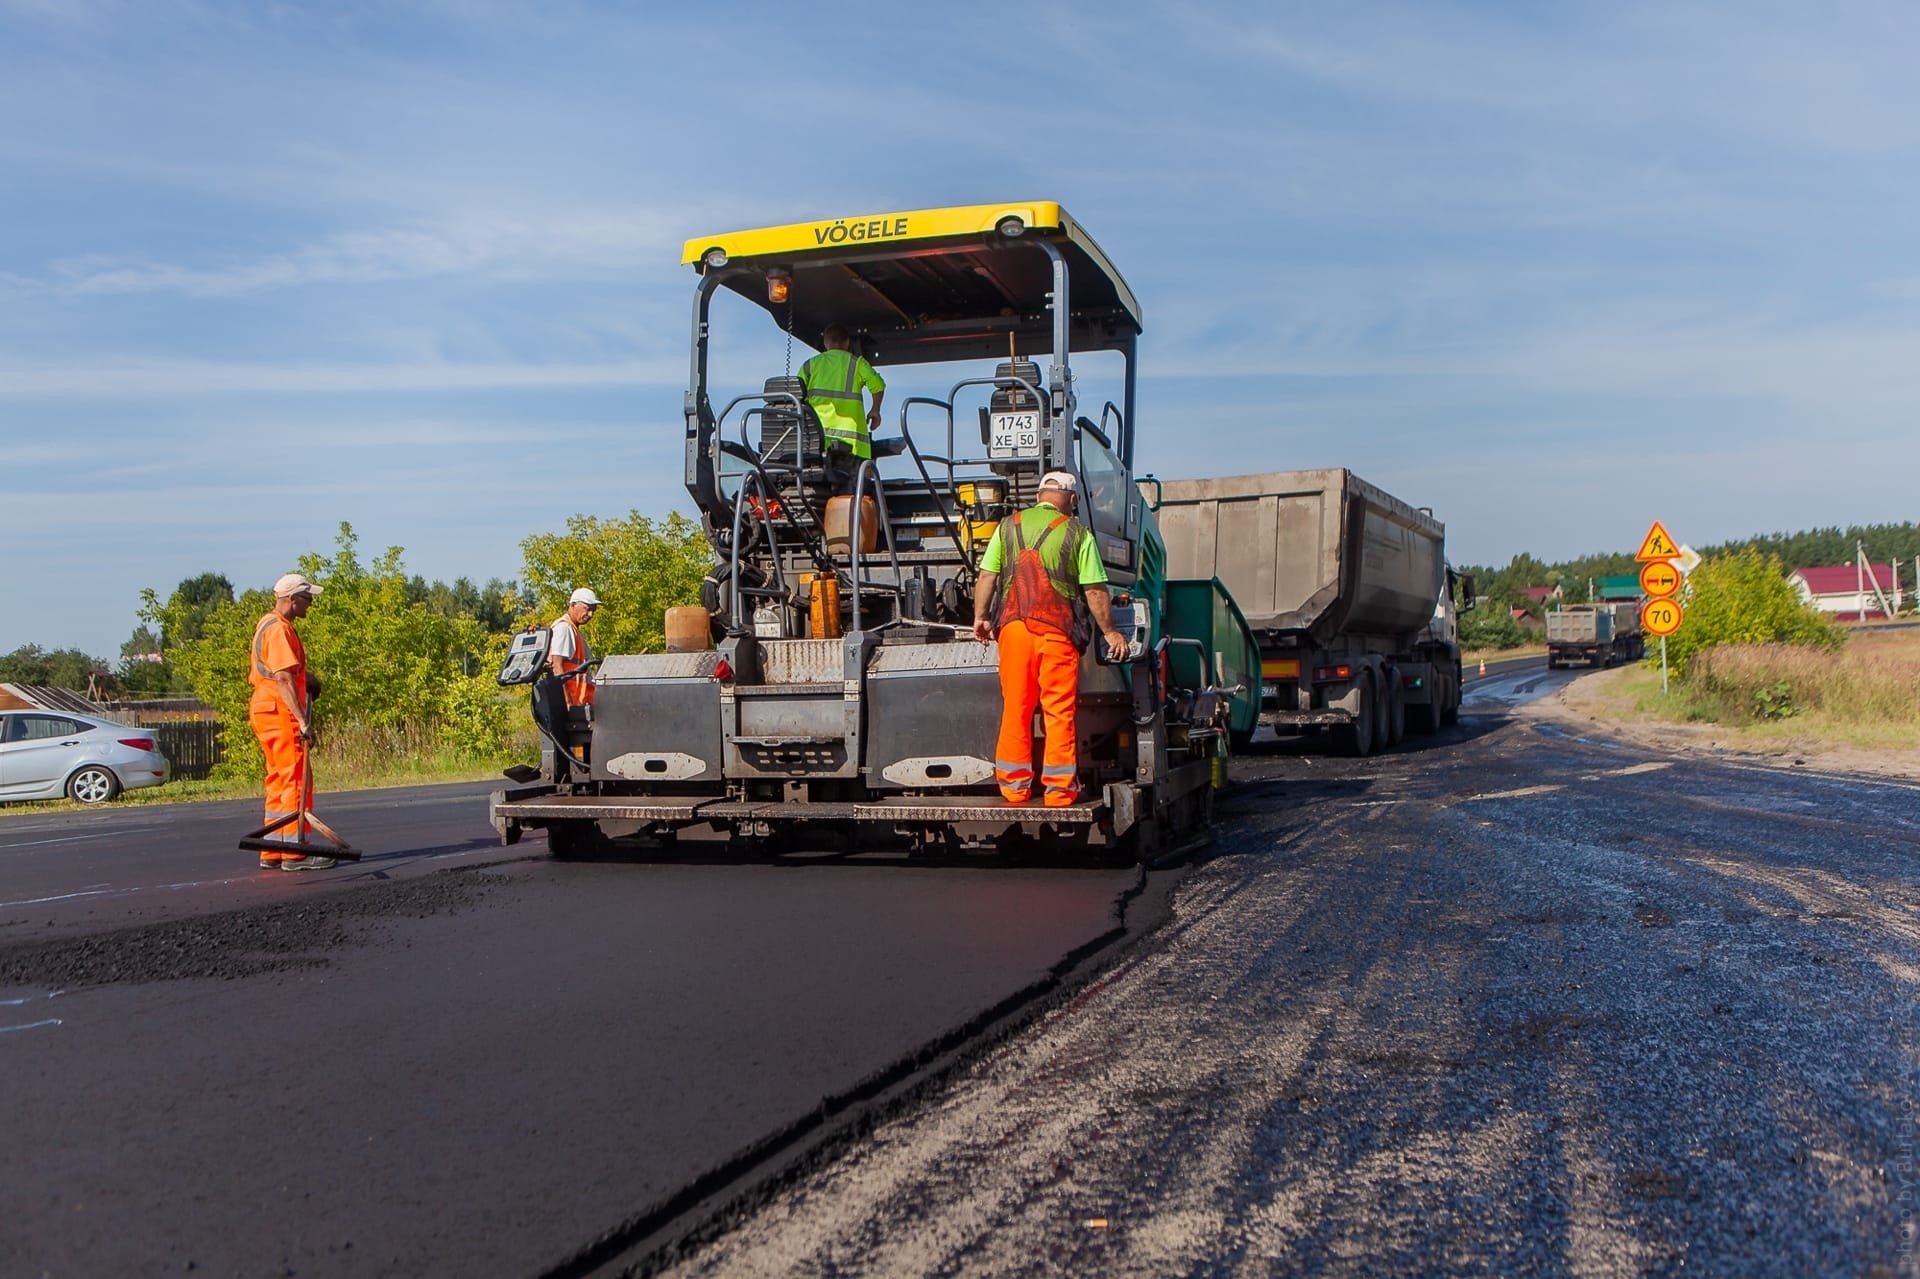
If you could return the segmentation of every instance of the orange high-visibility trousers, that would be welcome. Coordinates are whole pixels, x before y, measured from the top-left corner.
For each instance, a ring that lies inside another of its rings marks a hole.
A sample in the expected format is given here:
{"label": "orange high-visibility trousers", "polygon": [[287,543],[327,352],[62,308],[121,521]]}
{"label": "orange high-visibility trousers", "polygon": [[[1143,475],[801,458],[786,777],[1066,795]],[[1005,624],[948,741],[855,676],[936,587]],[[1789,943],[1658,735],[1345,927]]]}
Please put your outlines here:
{"label": "orange high-visibility trousers", "polygon": [[[281,704],[270,708],[256,707],[250,709],[249,721],[264,754],[266,765],[264,821],[267,825],[281,817],[297,813],[304,808],[308,746],[300,736],[297,718]],[[298,839],[297,822],[282,827],[267,837],[293,842]],[[276,860],[280,855],[263,852],[263,860]]]}
{"label": "orange high-visibility trousers", "polygon": [[1045,747],[1040,771],[1046,806],[1068,806],[1078,799],[1076,714],[1080,657],[1067,636],[1052,628],[1032,627],[1018,620],[1007,623],[998,634],[1000,679],[1003,709],[996,751],[996,775],[1003,798],[1009,803],[1026,803],[1031,797],[1033,785],[1032,719],[1037,706],[1043,714]]}

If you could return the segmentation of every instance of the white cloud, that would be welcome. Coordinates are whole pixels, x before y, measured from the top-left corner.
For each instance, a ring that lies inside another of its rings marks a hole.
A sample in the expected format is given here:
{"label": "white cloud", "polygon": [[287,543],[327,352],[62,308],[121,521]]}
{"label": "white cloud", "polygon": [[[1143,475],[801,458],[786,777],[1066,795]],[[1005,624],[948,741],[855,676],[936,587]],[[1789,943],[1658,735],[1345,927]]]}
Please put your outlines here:
{"label": "white cloud", "polygon": [[684,383],[685,360],[664,359],[597,363],[429,363],[393,364],[249,363],[194,360],[109,360],[92,363],[0,366],[0,397],[117,397],[196,395],[214,393],[270,393],[274,394],[491,390],[542,388],[661,387]]}
{"label": "white cloud", "polygon": [[197,297],[233,296],[272,288],[368,283],[450,276],[481,276],[493,279],[552,279],[631,272],[636,263],[660,259],[680,244],[658,213],[647,210],[609,210],[559,219],[498,214],[465,216],[436,224],[337,233],[286,252],[199,266],[97,255],[64,258],[51,263],[49,286],[80,295],[175,291]]}

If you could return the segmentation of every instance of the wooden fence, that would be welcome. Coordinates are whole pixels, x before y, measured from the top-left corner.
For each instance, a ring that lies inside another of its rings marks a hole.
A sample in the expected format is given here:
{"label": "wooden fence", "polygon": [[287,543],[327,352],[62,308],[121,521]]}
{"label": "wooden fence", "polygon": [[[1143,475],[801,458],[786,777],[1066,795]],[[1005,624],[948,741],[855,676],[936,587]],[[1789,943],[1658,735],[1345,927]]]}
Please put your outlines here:
{"label": "wooden fence", "polygon": [[219,724],[211,720],[197,721],[179,721],[138,725],[142,730],[152,735],[158,747],[172,764],[172,778],[179,780],[203,779],[209,776],[214,766],[224,758],[218,735]]}

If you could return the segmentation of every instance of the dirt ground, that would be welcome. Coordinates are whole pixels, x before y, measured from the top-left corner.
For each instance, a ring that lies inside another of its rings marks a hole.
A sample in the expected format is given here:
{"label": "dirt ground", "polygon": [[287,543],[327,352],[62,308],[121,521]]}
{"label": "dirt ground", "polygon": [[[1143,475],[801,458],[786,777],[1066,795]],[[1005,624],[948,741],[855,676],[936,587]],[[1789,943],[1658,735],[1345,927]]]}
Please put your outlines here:
{"label": "dirt ground", "polygon": [[1620,739],[1670,753],[1750,763],[1761,766],[1920,780],[1920,741],[1905,749],[1863,749],[1807,738],[1778,739],[1719,724],[1675,724],[1638,713],[1623,689],[1633,667],[1620,667],[1576,679],[1557,692],[1519,707],[1516,714],[1552,719],[1592,734]]}

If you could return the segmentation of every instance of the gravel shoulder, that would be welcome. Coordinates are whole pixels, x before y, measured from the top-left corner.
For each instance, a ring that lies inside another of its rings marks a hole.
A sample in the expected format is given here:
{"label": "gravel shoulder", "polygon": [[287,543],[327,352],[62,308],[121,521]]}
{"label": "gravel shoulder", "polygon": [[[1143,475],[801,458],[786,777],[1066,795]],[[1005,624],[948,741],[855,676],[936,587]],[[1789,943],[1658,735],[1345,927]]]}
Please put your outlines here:
{"label": "gravel shoulder", "polygon": [[1629,743],[1660,753],[1786,769],[1920,781],[1920,741],[1907,749],[1865,749],[1799,736],[1783,738],[1719,724],[1678,724],[1638,712],[1623,690],[1633,668],[1620,667],[1575,678],[1558,691],[1520,706],[1514,712],[1519,718],[1553,721],[1582,732]]}

